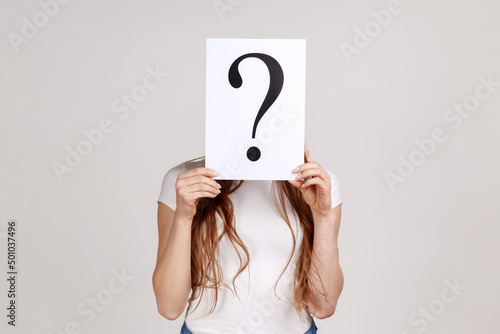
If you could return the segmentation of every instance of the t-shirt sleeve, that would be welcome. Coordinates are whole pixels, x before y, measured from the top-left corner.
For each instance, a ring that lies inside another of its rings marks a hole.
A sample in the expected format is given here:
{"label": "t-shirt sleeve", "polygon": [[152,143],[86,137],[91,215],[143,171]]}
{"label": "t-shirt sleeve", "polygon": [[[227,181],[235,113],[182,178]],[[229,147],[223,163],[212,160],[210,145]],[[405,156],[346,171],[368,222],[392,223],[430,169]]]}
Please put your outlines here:
{"label": "t-shirt sleeve", "polygon": [[159,196],[158,201],[163,203],[170,207],[172,210],[176,210],[176,193],[175,184],[177,179],[177,175],[181,172],[179,165],[169,170],[165,175],[163,179]]}
{"label": "t-shirt sleeve", "polygon": [[338,179],[336,175],[330,171],[326,171],[330,174],[331,178],[331,192],[332,208],[336,207],[337,206],[342,203],[341,195],[340,190],[340,185]]}

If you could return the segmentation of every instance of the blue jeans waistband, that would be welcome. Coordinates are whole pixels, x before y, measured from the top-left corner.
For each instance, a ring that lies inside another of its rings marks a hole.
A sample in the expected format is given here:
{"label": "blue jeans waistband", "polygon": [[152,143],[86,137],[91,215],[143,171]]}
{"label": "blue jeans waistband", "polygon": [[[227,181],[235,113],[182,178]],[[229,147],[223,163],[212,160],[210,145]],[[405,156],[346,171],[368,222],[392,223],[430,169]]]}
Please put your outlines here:
{"label": "blue jeans waistband", "polygon": [[[314,321],[314,319],[312,319],[312,321],[310,329],[305,333],[303,334],[316,334],[318,329]],[[191,332],[187,328],[185,320],[182,327],[181,326],[181,330],[180,334],[195,334]]]}

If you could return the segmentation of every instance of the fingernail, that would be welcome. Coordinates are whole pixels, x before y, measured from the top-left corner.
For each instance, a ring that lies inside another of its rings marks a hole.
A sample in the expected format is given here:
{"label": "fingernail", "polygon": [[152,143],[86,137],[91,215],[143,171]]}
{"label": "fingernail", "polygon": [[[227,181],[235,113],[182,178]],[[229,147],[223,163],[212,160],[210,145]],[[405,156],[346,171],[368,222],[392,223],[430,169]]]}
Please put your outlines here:
{"label": "fingernail", "polygon": [[218,172],[217,174],[214,170],[212,173],[212,175],[217,176],[218,176]]}
{"label": "fingernail", "polygon": [[297,167],[292,171],[295,173],[297,173],[299,171],[299,167]]}
{"label": "fingernail", "polygon": [[221,186],[218,182],[217,184],[217,185],[220,190]]}
{"label": "fingernail", "polygon": [[299,173],[296,177],[296,179],[300,179],[302,176],[301,172],[300,175]]}

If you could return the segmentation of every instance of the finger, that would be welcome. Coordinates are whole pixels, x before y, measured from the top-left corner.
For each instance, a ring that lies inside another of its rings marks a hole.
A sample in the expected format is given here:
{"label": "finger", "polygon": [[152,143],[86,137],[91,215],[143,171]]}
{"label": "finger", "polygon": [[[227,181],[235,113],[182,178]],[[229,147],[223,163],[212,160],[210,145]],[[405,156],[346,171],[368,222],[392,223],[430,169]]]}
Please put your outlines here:
{"label": "finger", "polygon": [[178,180],[179,185],[177,186],[182,187],[184,187],[199,183],[208,185],[216,189],[220,189],[222,187],[219,183],[212,179],[203,175],[193,175],[193,176],[185,178]]}
{"label": "finger", "polygon": [[195,183],[184,188],[184,191],[187,193],[206,192],[216,194],[220,193],[220,190],[213,187],[209,185],[201,183]]}
{"label": "finger", "polygon": [[201,191],[201,192],[190,193],[188,197],[188,202],[193,202],[191,203],[196,204],[197,201],[202,198],[214,198],[219,194],[214,194],[209,192],[205,192]]}
{"label": "finger", "polygon": [[219,175],[213,170],[209,168],[203,167],[199,167],[197,168],[191,169],[178,175],[178,178],[186,178],[191,177],[195,175],[202,175],[208,177],[214,177]]}
{"label": "finger", "polygon": [[306,145],[305,147],[304,145],[305,149],[305,160],[306,164],[308,162],[312,162],[314,161],[310,155],[309,151]]}
{"label": "finger", "polygon": [[313,161],[313,162],[304,163],[304,164],[298,166],[294,171],[295,173],[299,173],[309,169],[318,168],[322,168],[319,163]]}
{"label": "finger", "polygon": [[215,198],[218,194],[219,193],[214,193],[216,194],[209,192],[198,192],[197,194],[196,192],[196,196],[197,200],[199,198]]}
{"label": "finger", "polygon": [[314,177],[323,179],[324,182],[329,181],[329,176],[328,178],[327,172],[320,168],[313,168],[304,171],[297,176],[297,179],[306,179]]}
{"label": "finger", "polygon": [[321,188],[326,191],[327,189],[327,184],[322,179],[317,177],[318,178],[311,178],[307,180],[302,184],[301,188],[304,189],[305,189],[313,185],[315,185]]}

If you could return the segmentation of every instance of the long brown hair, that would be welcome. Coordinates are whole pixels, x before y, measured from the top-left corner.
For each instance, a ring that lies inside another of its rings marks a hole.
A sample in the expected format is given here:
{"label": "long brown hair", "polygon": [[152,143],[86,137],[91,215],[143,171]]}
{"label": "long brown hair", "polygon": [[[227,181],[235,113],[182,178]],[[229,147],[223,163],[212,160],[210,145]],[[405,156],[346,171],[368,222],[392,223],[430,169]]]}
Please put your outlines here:
{"label": "long brown hair", "polygon": [[[191,233],[192,240],[191,245],[191,279],[193,294],[197,289],[201,289],[201,294],[197,305],[190,313],[197,309],[206,288],[214,289],[215,295],[213,304],[210,313],[214,311],[217,303],[219,286],[223,285],[229,288],[222,280],[222,270],[219,260],[219,243],[225,233],[238,254],[240,267],[232,281],[234,287],[237,276],[247,268],[250,259],[248,250],[236,231],[234,215],[234,207],[229,195],[241,186],[244,181],[228,180],[217,180],[221,186],[221,192],[214,198],[201,198],[197,205],[197,211],[193,219]],[[286,208],[287,199],[296,213],[303,231],[303,238],[294,274],[294,294],[295,308],[301,320],[304,321],[301,311],[311,305],[308,300],[313,297],[310,275],[314,273],[320,280],[323,292],[317,290],[325,297],[323,284],[316,268],[312,268],[312,263],[311,259],[313,246],[314,228],[312,213],[309,206],[305,201],[299,189],[293,186],[287,181],[273,181],[272,191],[274,203],[279,213],[290,229],[293,239],[293,250],[287,263],[274,287],[274,294],[279,280],[292,260],[296,244],[296,240]],[[223,227],[222,235],[218,233],[216,214],[220,217]],[[245,262],[236,246],[240,246],[246,256]],[[205,158],[201,157],[187,162]]]}

